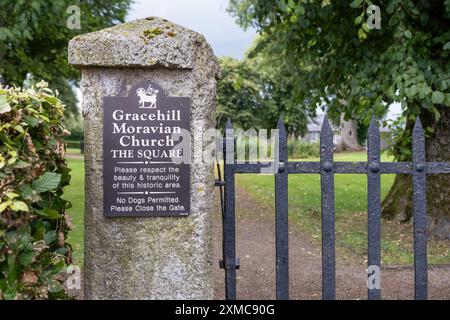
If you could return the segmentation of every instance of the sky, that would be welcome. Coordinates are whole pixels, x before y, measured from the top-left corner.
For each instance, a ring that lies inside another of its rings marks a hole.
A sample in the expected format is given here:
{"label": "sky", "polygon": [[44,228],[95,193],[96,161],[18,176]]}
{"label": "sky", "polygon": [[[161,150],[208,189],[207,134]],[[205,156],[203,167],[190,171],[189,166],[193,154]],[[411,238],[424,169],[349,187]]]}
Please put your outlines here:
{"label": "sky", "polygon": [[244,31],[236,24],[234,19],[226,10],[228,4],[228,0],[135,0],[131,7],[126,20],[129,21],[150,16],[156,16],[167,19],[175,23],[193,30],[204,35],[206,39],[211,45],[216,56],[230,56],[239,59],[243,58],[245,51],[251,44],[256,35],[256,31],[252,29]]}

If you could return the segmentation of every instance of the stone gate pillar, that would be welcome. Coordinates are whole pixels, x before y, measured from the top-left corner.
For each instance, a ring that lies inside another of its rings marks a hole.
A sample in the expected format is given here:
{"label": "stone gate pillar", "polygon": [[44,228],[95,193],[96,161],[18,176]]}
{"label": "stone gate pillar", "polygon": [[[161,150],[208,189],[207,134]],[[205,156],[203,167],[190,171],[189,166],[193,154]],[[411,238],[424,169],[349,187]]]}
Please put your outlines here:
{"label": "stone gate pillar", "polygon": [[[180,169],[181,190],[173,177],[174,185],[166,186],[164,180],[158,187],[136,188],[140,175],[124,173],[129,169],[159,168],[162,176],[169,173],[171,164],[161,164],[150,157],[142,158],[138,150],[161,150],[168,146],[136,147],[130,140],[135,138],[141,141],[164,137],[164,132],[151,132],[153,127],[173,128],[184,122],[193,136],[214,127],[216,80],[219,70],[218,64],[211,48],[202,35],[157,17],[150,17],[87,34],[76,36],[69,42],[69,63],[82,71],[83,114],[85,121],[85,169],[86,181],[84,279],[84,299],[213,299],[213,276],[212,221],[214,206],[214,180],[213,163],[195,162]],[[144,183],[149,184],[160,178],[156,174]],[[141,207],[136,204],[141,198],[145,200]],[[131,114],[128,123],[125,117],[126,113]],[[170,205],[181,203],[181,209]],[[144,132],[135,132],[138,125]],[[162,196],[165,191],[169,196]]]}

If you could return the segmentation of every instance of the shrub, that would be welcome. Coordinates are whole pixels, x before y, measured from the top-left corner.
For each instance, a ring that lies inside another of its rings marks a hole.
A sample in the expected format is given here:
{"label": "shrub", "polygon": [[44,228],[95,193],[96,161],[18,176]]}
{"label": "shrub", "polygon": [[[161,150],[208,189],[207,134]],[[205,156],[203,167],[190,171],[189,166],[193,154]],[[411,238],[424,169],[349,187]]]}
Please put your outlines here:
{"label": "shrub", "polygon": [[311,143],[300,141],[302,140],[291,137],[288,140],[288,152],[289,158],[294,159],[320,157],[320,146],[318,142]]}
{"label": "shrub", "polygon": [[[251,149],[257,154],[259,159],[260,154],[260,145],[261,141],[259,141],[255,130],[253,134],[248,131],[246,132],[239,128],[235,129],[236,141],[236,158],[239,157],[243,159],[244,149],[245,151],[245,159],[254,161],[258,159],[249,159],[251,158],[249,154]],[[291,159],[314,158],[320,156],[320,146],[318,142],[311,143],[302,141],[300,138],[290,137],[287,140],[287,144],[288,158]],[[267,158],[273,157],[272,150],[272,139],[267,141]],[[266,153],[266,152],[262,151],[261,152]]]}
{"label": "shrub", "polygon": [[69,169],[64,158],[65,149],[63,139],[67,132],[62,126],[64,108],[61,102],[47,86],[45,82],[40,82],[30,89],[6,88],[0,87],[0,299],[51,299],[67,297],[63,286],[64,272],[71,261],[71,247],[65,241],[70,223],[65,211],[71,205],[62,198],[63,187],[69,184],[70,178]]}

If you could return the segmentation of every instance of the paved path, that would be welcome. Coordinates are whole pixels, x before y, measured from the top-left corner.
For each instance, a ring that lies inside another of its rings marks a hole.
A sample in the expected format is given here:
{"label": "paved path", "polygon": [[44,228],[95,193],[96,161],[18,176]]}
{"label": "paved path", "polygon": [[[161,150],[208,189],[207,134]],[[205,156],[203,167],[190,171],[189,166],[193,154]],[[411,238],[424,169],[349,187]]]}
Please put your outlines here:
{"label": "paved path", "polygon": [[[237,254],[241,262],[241,266],[237,273],[237,299],[275,299],[275,235],[272,208],[268,208],[253,200],[241,189],[237,189],[236,195],[237,215]],[[290,299],[321,299],[321,255],[320,244],[314,241],[291,222],[289,239],[290,251]],[[343,261],[338,256],[337,263],[336,291],[338,299],[366,299],[367,295],[365,266]],[[413,282],[413,268],[382,268],[382,297],[388,299],[413,299],[414,295]],[[429,299],[450,299],[450,267],[436,267],[429,269]],[[222,226],[219,206],[217,205],[214,230],[215,236],[215,260],[217,267],[222,254],[221,240],[222,234]],[[224,271],[216,267],[215,272],[215,291],[216,299],[224,299]]]}
{"label": "paved path", "polygon": [[65,158],[74,159],[78,159],[82,160],[84,159],[84,155],[82,154],[76,154],[70,153],[66,153],[65,156]]}

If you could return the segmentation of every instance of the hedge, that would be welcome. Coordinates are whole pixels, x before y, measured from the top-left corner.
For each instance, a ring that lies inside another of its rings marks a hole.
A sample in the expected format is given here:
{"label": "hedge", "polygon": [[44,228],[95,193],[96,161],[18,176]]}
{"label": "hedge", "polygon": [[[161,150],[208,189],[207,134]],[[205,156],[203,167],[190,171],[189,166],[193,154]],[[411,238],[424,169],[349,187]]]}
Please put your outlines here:
{"label": "hedge", "polygon": [[67,267],[71,262],[71,246],[65,242],[70,225],[66,211],[71,204],[62,198],[64,186],[70,183],[70,171],[64,158],[65,148],[63,138],[69,133],[62,127],[64,106],[45,82],[41,82],[29,89],[7,88],[0,86],[0,299],[54,299],[67,298],[64,285]]}

